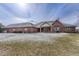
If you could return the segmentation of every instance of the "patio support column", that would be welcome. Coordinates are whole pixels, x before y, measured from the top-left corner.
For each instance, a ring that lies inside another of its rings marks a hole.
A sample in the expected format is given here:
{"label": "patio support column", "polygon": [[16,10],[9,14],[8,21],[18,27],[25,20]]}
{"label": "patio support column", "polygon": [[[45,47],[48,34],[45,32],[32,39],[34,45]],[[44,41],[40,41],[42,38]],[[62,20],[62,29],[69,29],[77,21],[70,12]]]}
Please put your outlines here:
{"label": "patio support column", "polygon": [[40,28],[40,33],[41,31],[41,26]]}
{"label": "patio support column", "polygon": [[51,27],[51,33],[52,31],[52,25]]}

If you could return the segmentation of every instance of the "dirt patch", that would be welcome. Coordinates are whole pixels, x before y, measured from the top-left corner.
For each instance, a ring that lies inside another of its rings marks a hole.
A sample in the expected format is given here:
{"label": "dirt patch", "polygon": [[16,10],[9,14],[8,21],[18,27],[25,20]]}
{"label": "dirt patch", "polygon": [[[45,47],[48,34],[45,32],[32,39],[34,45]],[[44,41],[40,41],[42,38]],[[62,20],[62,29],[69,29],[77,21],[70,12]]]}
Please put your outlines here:
{"label": "dirt patch", "polygon": [[2,56],[5,55],[3,56],[7,55],[7,53],[12,49],[9,47],[0,47],[0,56]]}

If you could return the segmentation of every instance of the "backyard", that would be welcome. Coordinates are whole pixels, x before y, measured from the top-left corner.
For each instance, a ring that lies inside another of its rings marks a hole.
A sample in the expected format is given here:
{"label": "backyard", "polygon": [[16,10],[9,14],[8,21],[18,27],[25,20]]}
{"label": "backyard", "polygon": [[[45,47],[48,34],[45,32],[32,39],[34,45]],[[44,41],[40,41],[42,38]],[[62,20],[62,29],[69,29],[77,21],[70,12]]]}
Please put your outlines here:
{"label": "backyard", "polygon": [[67,33],[1,33],[0,36],[0,55],[7,56],[79,56],[79,34],[75,33],[69,33],[71,34]]}

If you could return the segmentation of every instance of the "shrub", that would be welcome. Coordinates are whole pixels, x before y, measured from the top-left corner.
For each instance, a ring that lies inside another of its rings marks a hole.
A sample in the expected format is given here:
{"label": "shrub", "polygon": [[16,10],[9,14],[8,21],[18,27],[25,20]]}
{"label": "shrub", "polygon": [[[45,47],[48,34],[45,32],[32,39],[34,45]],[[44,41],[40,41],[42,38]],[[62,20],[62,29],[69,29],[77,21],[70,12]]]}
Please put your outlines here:
{"label": "shrub", "polygon": [[4,29],[0,27],[0,33],[2,33]]}

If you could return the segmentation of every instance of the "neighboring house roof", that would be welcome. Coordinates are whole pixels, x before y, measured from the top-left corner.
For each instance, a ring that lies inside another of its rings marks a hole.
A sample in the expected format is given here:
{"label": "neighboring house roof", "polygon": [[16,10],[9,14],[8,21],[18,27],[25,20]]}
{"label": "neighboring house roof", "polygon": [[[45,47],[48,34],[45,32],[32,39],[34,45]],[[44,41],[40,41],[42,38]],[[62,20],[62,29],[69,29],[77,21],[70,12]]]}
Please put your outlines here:
{"label": "neighboring house roof", "polygon": [[15,24],[11,24],[7,26],[5,27],[7,28],[18,27],[33,27],[35,26],[31,23],[25,22],[27,23],[21,23]]}
{"label": "neighboring house roof", "polygon": [[64,27],[75,27],[75,25],[69,24],[67,24],[63,23]]}

